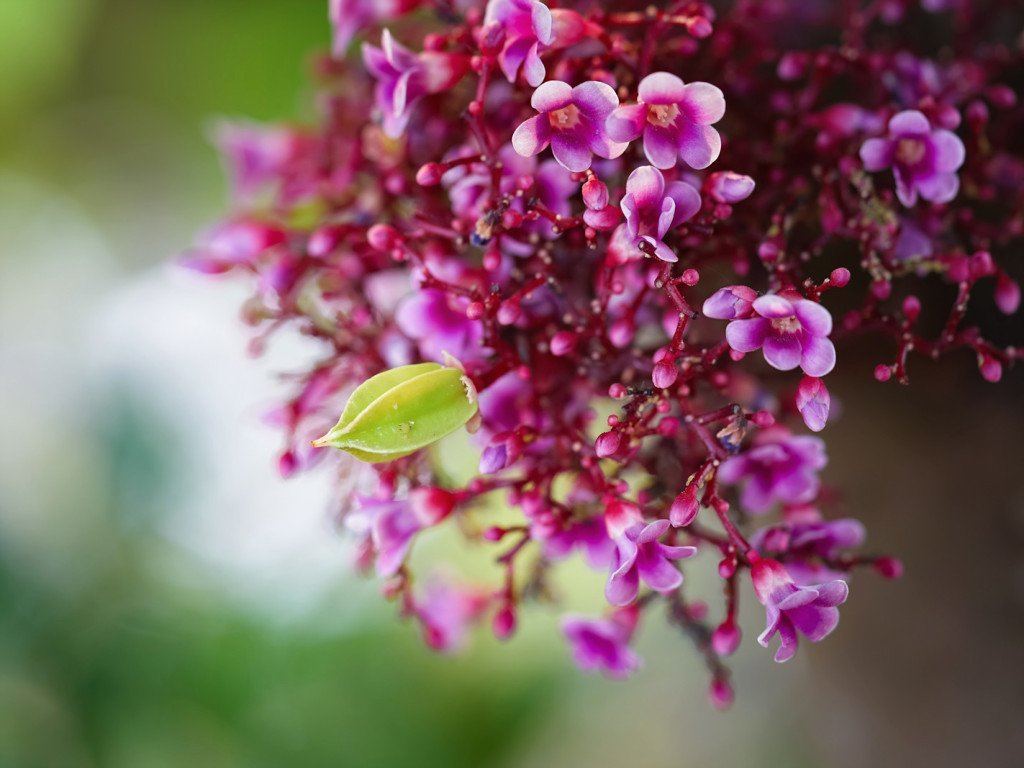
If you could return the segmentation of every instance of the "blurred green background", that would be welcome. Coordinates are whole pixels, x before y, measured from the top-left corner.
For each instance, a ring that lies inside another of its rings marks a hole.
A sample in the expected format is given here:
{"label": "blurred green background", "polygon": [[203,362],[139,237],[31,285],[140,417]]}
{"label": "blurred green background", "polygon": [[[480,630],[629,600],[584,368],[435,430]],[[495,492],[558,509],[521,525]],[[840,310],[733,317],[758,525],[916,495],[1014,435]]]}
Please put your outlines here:
{"label": "blurred green background", "polygon": [[[912,391],[872,384],[870,355],[851,349],[836,375],[834,392],[856,408],[830,431],[831,479],[847,494],[839,510],[865,519],[873,546],[905,556],[908,577],[896,585],[860,575],[836,635],[781,667],[753,642],[764,619],[746,594],[745,642],[734,664],[739,700],[730,715],[715,714],[704,701],[705,675],[687,641],[653,616],[638,642],[647,667],[625,684],[574,671],[550,609],[528,611],[516,639],[501,645],[482,632],[466,655],[450,659],[425,651],[414,627],[400,623],[373,583],[351,574],[352,548],[327,519],[332,484],[324,472],[284,483],[272,471],[278,437],[259,418],[280,388],[272,373],[302,364],[310,350],[285,344],[261,362],[247,358],[237,311],[245,286],[198,279],[167,263],[225,208],[226,186],[207,129],[218,115],[270,120],[310,118],[309,54],[328,45],[325,0],[0,0],[0,767],[301,766],[703,766],[1019,765],[1024,751],[1024,585],[1020,370],[995,389],[980,382],[969,360],[919,366]],[[694,576],[695,589],[715,590],[713,582]]]}

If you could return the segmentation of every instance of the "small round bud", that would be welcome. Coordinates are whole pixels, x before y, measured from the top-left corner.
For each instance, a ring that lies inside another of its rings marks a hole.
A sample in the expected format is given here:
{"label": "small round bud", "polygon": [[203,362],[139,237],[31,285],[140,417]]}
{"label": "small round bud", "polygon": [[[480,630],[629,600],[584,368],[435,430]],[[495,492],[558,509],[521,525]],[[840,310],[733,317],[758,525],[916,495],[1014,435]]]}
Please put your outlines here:
{"label": "small round bud", "polygon": [[830,275],[830,283],[836,287],[844,287],[849,284],[851,277],[851,273],[849,269],[845,268],[835,268]]}
{"label": "small round bud", "polygon": [[902,563],[899,559],[887,556],[876,558],[872,564],[877,573],[883,577],[889,579],[896,579],[902,576],[904,568]]}
{"label": "small round bud", "polygon": [[615,431],[608,431],[600,435],[597,439],[595,445],[595,451],[598,457],[603,458],[611,456],[619,449],[621,442],[621,436],[619,432]]}
{"label": "small round bud", "polygon": [[422,166],[416,173],[416,182],[422,186],[434,186],[440,183],[442,177],[446,169],[441,164],[434,162],[429,162]]}
{"label": "small round bud", "polygon": [[888,365],[880,364],[874,368],[874,378],[880,382],[886,382],[891,379],[893,372],[892,366]]}

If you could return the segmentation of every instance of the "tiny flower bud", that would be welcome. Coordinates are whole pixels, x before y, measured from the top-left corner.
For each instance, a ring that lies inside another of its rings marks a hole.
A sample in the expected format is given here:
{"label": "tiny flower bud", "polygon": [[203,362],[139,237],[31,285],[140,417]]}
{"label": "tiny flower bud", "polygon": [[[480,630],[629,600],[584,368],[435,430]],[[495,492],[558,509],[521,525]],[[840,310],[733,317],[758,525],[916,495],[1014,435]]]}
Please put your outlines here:
{"label": "tiny flower bud", "polygon": [[754,413],[751,419],[756,426],[763,429],[771,427],[775,424],[775,418],[773,414],[767,411],[762,410]]}
{"label": "tiny flower bud", "polygon": [[449,491],[440,488],[424,486],[411,490],[410,495],[411,506],[418,520],[425,526],[433,526],[445,519],[454,509],[456,502],[456,496]]}
{"label": "tiny flower bud", "polygon": [[691,287],[697,284],[700,278],[699,272],[694,269],[690,268],[683,271],[681,278],[680,278],[683,284]]}
{"label": "tiny flower bud", "polygon": [[678,376],[678,368],[673,359],[666,359],[656,364],[653,369],[652,376],[652,380],[655,387],[661,389],[671,387],[675,382]]}
{"label": "tiny flower bud", "polygon": [[670,508],[669,518],[672,525],[676,527],[684,527],[690,524],[694,520],[698,513],[699,509],[699,503],[694,489],[688,487],[676,496]]}
{"label": "tiny flower bud", "polygon": [[607,186],[596,177],[592,177],[582,186],[582,194],[584,202],[588,209],[595,211],[599,211],[609,206],[609,194]]}
{"label": "tiny flower bud", "polygon": [[722,657],[726,657],[732,655],[737,649],[741,640],[741,632],[734,621],[730,618],[725,621],[721,624],[713,631],[711,639],[712,647],[716,654]]}
{"label": "tiny flower bud", "polygon": [[605,458],[611,456],[619,449],[621,441],[621,436],[619,432],[615,431],[608,431],[600,435],[597,439],[595,445],[595,451],[598,457]]}
{"label": "tiny flower bud", "polygon": [[576,334],[569,331],[559,331],[554,334],[549,343],[550,352],[555,356],[564,356],[570,354],[575,347],[577,340]]}
{"label": "tiny flower bud", "polygon": [[901,577],[904,569],[902,563],[899,559],[887,556],[874,559],[873,565],[874,569],[883,577],[889,579],[896,579]]}
{"label": "tiny flower bud", "polygon": [[495,615],[492,623],[492,627],[495,637],[500,640],[506,640],[513,634],[516,628],[517,620],[516,614],[514,608],[511,604],[505,604]]}
{"label": "tiny flower bud", "polygon": [[416,173],[416,182],[422,186],[434,186],[440,183],[445,170],[444,166],[439,163],[433,162],[429,162],[422,166]]}
{"label": "tiny flower bud", "polygon": [[723,711],[728,709],[733,704],[735,697],[735,693],[732,687],[726,680],[720,678],[716,678],[712,680],[708,693],[711,704],[718,710]]}
{"label": "tiny flower bud", "polygon": [[892,367],[888,365],[878,364],[874,370],[874,378],[880,382],[885,382],[889,381],[893,373]]}
{"label": "tiny flower bud", "polygon": [[1000,311],[1007,315],[1012,315],[1019,309],[1021,301],[1021,289],[1019,284],[1008,276],[1004,271],[997,274],[994,296],[995,302]]}
{"label": "tiny flower bud", "polygon": [[367,239],[369,243],[375,250],[382,251],[387,251],[397,246],[401,241],[400,235],[394,227],[384,224],[378,224],[369,228],[367,232]]}
{"label": "tiny flower bud", "polygon": [[978,353],[978,366],[983,378],[991,383],[997,383],[1002,377],[1002,365],[999,360],[984,351]]}
{"label": "tiny flower bud", "polygon": [[830,275],[830,281],[833,286],[838,287],[845,287],[850,282],[851,276],[850,270],[846,268],[835,268]]}
{"label": "tiny flower bud", "polygon": [[911,295],[906,297],[902,304],[902,310],[905,317],[912,323],[919,317],[921,309],[921,304],[919,299],[915,296]]}

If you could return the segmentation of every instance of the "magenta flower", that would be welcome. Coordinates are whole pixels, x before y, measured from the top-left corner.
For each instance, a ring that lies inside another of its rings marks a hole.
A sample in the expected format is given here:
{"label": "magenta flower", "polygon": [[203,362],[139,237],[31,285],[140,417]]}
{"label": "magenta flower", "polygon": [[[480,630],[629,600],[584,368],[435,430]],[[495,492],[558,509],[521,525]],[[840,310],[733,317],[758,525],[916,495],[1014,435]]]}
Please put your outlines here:
{"label": "magenta flower", "polygon": [[423,595],[414,601],[414,611],[423,626],[424,638],[428,646],[443,653],[454,653],[464,649],[470,628],[482,615],[489,603],[488,596],[484,591],[460,584],[447,578],[436,577],[429,581]]}
{"label": "magenta flower", "polygon": [[389,30],[385,29],[381,36],[381,49],[364,42],[362,50],[365,65],[378,82],[375,91],[375,101],[382,114],[384,131],[390,138],[398,138],[405,130],[416,102],[425,95],[450,90],[468,69],[469,60],[466,56],[432,51],[416,54],[395,41]]}
{"label": "magenta flower", "polygon": [[517,153],[525,157],[537,155],[550,145],[555,159],[569,171],[581,172],[590,168],[594,154],[607,159],[616,158],[624,152],[627,145],[610,140],[605,130],[605,120],[618,103],[614,88],[600,81],[589,81],[573,87],[562,81],[547,81],[535,90],[531,99],[531,105],[539,114],[525,121],[516,128],[511,141]]}
{"label": "magenta flower", "polygon": [[[726,329],[726,338],[731,348],[739,352],[747,353],[762,349],[766,361],[776,369],[786,371],[799,367],[809,376],[821,377],[833,370],[836,360],[835,348],[828,336],[832,329],[832,316],[822,305],[796,296],[787,297],[769,293],[752,301],[753,316],[749,319],[733,318]],[[716,317],[717,305],[705,303],[704,311],[707,316]]]}
{"label": "magenta flower", "polygon": [[646,77],[639,83],[637,104],[619,106],[608,119],[607,127],[609,135],[616,141],[629,142],[643,135],[644,152],[649,162],[660,169],[675,167],[678,157],[693,169],[704,169],[716,160],[721,150],[720,134],[711,126],[723,117],[725,109],[724,94],[716,86],[703,82],[685,83],[678,77],[666,72],[655,72]]}
{"label": "magenta flower", "polygon": [[409,337],[417,341],[421,352],[425,358],[441,361],[445,352],[463,361],[481,357],[484,353],[481,344],[483,332],[480,322],[467,318],[464,307],[452,306],[460,300],[452,297],[442,291],[433,289],[425,289],[413,293],[404,299],[397,309],[395,320],[399,328]]}
{"label": "magenta flower", "polygon": [[631,622],[622,621],[615,618],[603,619],[591,619],[579,616],[569,615],[562,620],[562,630],[571,645],[573,657],[577,665],[584,671],[602,670],[608,676],[614,678],[626,678],[642,665],[641,659],[628,645],[632,633]]}
{"label": "magenta flower", "polygon": [[605,526],[600,519],[588,519],[573,523],[554,533],[544,541],[544,555],[553,560],[563,559],[572,553],[575,548],[581,550],[588,565],[596,569],[607,568],[613,557],[616,547],[609,537]]}
{"label": "magenta flower", "polygon": [[489,0],[485,14],[485,25],[498,24],[505,35],[502,49],[498,56],[498,63],[509,82],[514,83],[520,68],[530,86],[537,87],[544,81],[545,67],[539,56],[540,48],[552,43],[552,14],[546,5],[538,0]]}
{"label": "magenta flower", "polygon": [[657,592],[668,593],[676,589],[683,582],[683,574],[668,561],[686,558],[696,554],[696,548],[691,546],[670,546],[659,543],[658,539],[670,526],[669,520],[658,520],[649,524],[638,523],[631,526],[615,538],[616,550],[612,560],[611,571],[606,587],[606,598],[613,605],[625,606],[636,599],[641,581]]}
{"label": "magenta flower", "polygon": [[803,504],[814,499],[821,485],[816,472],[827,464],[824,442],[819,438],[808,436],[792,436],[787,428],[779,426],[760,431],[748,450],[723,462],[718,471],[718,481],[727,484],[744,484],[740,500],[746,510],[754,514],[767,512],[775,502],[780,501],[789,504]]}
{"label": "magenta flower", "polygon": [[858,548],[865,542],[866,534],[863,524],[851,517],[828,521],[822,520],[816,510],[811,510],[814,516],[810,519],[783,523],[756,531],[750,538],[751,544],[760,552],[769,554],[786,553],[787,571],[798,585],[819,583],[823,580],[840,578],[842,573],[828,566],[826,562],[835,560],[843,551]]}
{"label": "magenta flower", "polygon": [[362,29],[377,22],[391,20],[412,10],[422,4],[423,0],[329,0],[329,18],[332,28],[332,52],[337,57],[343,57],[353,37]]}
{"label": "magenta flower", "polygon": [[838,606],[847,600],[848,587],[845,581],[837,580],[814,586],[798,587],[783,565],[776,560],[760,557],[752,552],[747,554],[751,561],[751,576],[758,599],[767,608],[767,627],[757,640],[766,649],[774,635],[778,633],[781,642],[774,658],[776,662],[786,662],[796,653],[799,633],[812,642],[818,642],[830,634],[838,624],[839,618]]}
{"label": "magenta flower", "polygon": [[896,183],[897,196],[903,205],[909,207],[916,203],[918,195],[934,203],[947,203],[955,197],[959,188],[959,180],[956,173],[965,160],[965,148],[959,137],[947,129],[933,129],[924,113],[914,110],[906,110],[892,117],[888,125],[889,137],[868,139],[860,148],[860,156],[867,171],[880,171],[886,168],[892,168]]}
{"label": "magenta flower", "polygon": [[416,533],[438,523],[450,514],[454,506],[454,497],[449,493],[438,488],[422,487],[414,490],[408,499],[402,500],[356,496],[358,506],[346,519],[346,524],[357,533],[368,534],[376,555],[376,569],[379,576],[388,578],[398,572],[407,555]]}
{"label": "magenta flower", "polygon": [[701,206],[701,198],[696,189],[684,182],[676,181],[666,184],[660,171],[652,166],[642,166],[635,169],[629,176],[626,183],[626,193],[619,204],[626,219],[625,227],[636,248],[643,242],[648,243],[656,256],[665,262],[677,262],[678,256],[662,241],[668,231],[695,215]]}

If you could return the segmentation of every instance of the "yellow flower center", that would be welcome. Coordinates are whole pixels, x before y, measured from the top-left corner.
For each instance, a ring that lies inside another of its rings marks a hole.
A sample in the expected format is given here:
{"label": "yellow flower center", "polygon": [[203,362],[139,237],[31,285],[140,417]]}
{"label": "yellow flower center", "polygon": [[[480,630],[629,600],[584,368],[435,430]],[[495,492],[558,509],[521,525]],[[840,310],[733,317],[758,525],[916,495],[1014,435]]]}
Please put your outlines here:
{"label": "yellow flower center", "polygon": [[895,153],[896,161],[902,165],[911,166],[915,165],[923,159],[926,153],[926,148],[925,144],[922,140],[915,138],[902,138],[897,141]]}
{"label": "yellow flower center", "polygon": [[667,127],[673,123],[680,112],[679,108],[677,104],[655,104],[648,107],[647,119],[649,123],[659,127]]}
{"label": "yellow flower center", "polygon": [[574,104],[570,104],[560,109],[548,112],[548,119],[551,127],[560,130],[570,129],[576,126],[580,121],[580,115],[579,110]]}

